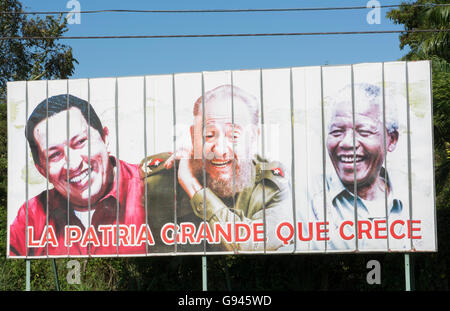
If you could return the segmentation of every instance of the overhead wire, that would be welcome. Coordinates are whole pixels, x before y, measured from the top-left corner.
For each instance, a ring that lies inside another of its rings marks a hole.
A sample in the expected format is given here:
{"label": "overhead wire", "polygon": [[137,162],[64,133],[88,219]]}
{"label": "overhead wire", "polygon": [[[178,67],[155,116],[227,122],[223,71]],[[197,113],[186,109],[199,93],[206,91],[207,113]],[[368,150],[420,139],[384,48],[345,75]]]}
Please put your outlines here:
{"label": "overhead wire", "polygon": [[[308,11],[321,11],[344,10],[354,10],[371,9],[375,6],[347,6],[345,7],[318,7],[306,8],[308,7],[300,8],[278,8],[256,9],[197,9],[175,10],[150,10],[128,9],[109,9],[70,11],[30,11],[8,12],[2,11],[0,14],[4,14],[39,15],[70,14],[68,13],[76,14],[118,13],[161,13],[168,14],[175,13],[173,14],[186,13],[247,13],[270,12],[285,12]],[[391,8],[403,6],[420,7],[443,7],[450,6],[450,4],[426,3],[428,4],[404,4],[384,5],[376,6],[376,8]]]}
{"label": "overhead wire", "polygon": [[256,37],[279,36],[307,36],[330,35],[347,35],[370,34],[382,34],[405,33],[420,33],[443,32],[450,32],[450,29],[415,29],[411,30],[385,30],[363,31],[350,31],[328,32],[305,32],[283,33],[244,33],[222,34],[186,34],[164,35],[115,35],[93,36],[71,36],[49,37],[38,36],[20,37],[22,36],[14,37],[0,37],[0,40],[40,40],[38,39],[47,40],[68,40],[91,39],[156,39],[179,38],[203,38],[226,37]]}
{"label": "overhead wire", "polygon": [[[121,35],[75,36],[46,37],[42,36],[33,36],[25,37],[21,36],[5,37],[0,37],[0,40],[44,40],[51,39],[68,40],[91,39],[154,39],[177,38],[203,38],[226,37],[257,37],[280,36],[307,36],[330,35],[346,35],[369,34],[415,33],[445,32],[449,32],[450,29],[413,29],[411,30],[385,30],[363,31],[315,32],[272,33],[261,33],[205,34],[185,34],[163,35]],[[123,9],[90,10],[82,11],[42,11],[0,12],[0,14],[45,14],[49,15],[54,14],[68,14],[111,13],[241,13],[264,12],[281,12],[304,11],[356,10],[373,8],[369,6],[348,6],[346,7],[325,7],[303,8],[281,8],[259,9],[217,9],[195,10],[145,10]],[[429,3],[427,4],[406,4],[384,5],[377,6],[377,8],[392,8],[407,5],[417,7],[448,7],[450,4],[445,4]]]}

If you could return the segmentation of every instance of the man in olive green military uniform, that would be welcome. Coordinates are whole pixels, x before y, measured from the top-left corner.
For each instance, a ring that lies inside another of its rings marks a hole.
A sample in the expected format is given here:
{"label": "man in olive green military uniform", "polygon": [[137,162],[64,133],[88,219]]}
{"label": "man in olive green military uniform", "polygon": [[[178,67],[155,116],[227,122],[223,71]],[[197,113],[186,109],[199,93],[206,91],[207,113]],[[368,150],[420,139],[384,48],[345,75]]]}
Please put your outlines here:
{"label": "man in olive green military uniform", "polygon": [[[176,154],[163,153],[146,158],[141,163],[142,169],[146,177],[147,191],[148,221],[155,239],[155,252],[173,252],[175,245],[165,246],[158,236],[166,223],[194,223],[197,229],[204,219],[209,225],[213,235],[217,235],[216,225],[243,224],[234,235],[233,241],[223,239],[217,243],[208,243],[205,248],[204,243],[176,243],[177,251],[215,251],[219,250],[250,251],[275,251],[284,244],[277,236],[277,228],[280,223],[288,222],[292,224],[293,214],[290,183],[288,173],[281,163],[267,161],[256,155],[259,132],[258,122],[259,118],[258,102],[254,97],[236,86],[223,85],[205,93],[204,98],[200,97],[194,104],[194,122],[190,129],[192,147],[177,150]],[[251,229],[250,238],[239,240],[242,227]],[[232,103],[235,112],[232,118]]]}

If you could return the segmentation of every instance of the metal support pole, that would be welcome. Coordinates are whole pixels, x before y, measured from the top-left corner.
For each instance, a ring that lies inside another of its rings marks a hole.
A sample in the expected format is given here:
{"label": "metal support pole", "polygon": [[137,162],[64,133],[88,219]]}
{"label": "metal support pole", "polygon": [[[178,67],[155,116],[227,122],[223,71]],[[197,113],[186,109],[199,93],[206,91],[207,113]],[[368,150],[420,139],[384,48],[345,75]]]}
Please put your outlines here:
{"label": "metal support pole", "polygon": [[52,259],[52,264],[55,280],[55,284],[57,292],[58,291],[60,291],[59,282],[58,276],[56,263],[55,259]]}
{"label": "metal support pole", "polygon": [[202,256],[202,285],[203,291],[207,291],[207,258],[206,256]]}
{"label": "metal support pole", "polygon": [[26,260],[26,291],[30,291],[31,290],[30,287],[30,282],[31,268],[31,264],[30,260]]}
{"label": "metal support pole", "polygon": [[229,274],[229,272],[226,261],[225,259],[225,266],[224,264],[225,269],[225,273],[227,289],[229,291],[231,291],[231,282]]}
{"label": "metal support pole", "polygon": [[414,273],[414,268],[412,256],[409,255],[411,254],[405,254],[405,290],[408,291],[413,291],[415,290]]}

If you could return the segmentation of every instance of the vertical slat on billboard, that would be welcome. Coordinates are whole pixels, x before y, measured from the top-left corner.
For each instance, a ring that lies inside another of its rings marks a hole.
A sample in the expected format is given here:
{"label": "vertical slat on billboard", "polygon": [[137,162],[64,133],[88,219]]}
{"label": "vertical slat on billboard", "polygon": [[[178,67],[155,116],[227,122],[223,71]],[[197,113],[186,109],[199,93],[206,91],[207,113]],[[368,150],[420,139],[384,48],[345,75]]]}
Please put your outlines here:
{"label": "vertical slat on billboard", "polygon": [[[175,121],[175,112],[176,102],[174,101],[175,87],[173,81],[174,75],[162,75],[160,76],[146,76],[146,87],[145,91],[146,97],[145,112],[146,116],[145,123],[146,150],[145,171],[150,173],[146,189],[146,197],[147,221],[150,229],[152,242],[148,246],[148,253],[152,254],[171,253],[176,251],[176,244],[165,245],[161,237],[161,230],[163,225],[167,223],[176,224],[176,209],[178,205],[176,195],[177,173],[176,175],[177,162],[169,169],[164,169],[163,162],[175,152],[176,142],[174,139]],[[177,231],[174,231],[174,239],[176,240]]]}
{"label": "vertical slat on billboard", "polygon": [[94,241],[88,239],[84,245],[91,245],[87,250],[89,256],[117,256],[119,247],[117,243],[119,235],[118,233],[117,212],[117,180],[118,176],[113,167],[114,162],[117,163],[118,159],[118,144],[116,110],[117,99],[116,96],[116,78],[97,78],[89,80],[89,88],[88,93],[89,105],[89,115],[90,123],[94,123],[95,116],[97,116],[101,124],[97,129],[92,126],[89,129],[90,182],[90,210],[94,207],[95,211],[90,222],[95,223],[95,214],[100,215],[101,212],[103,220],[96,229],[101,230],[102,246],[98,251],[94,250]]}
{"label": "vertical slat on billboard", "polygon": [[25,256],[28,255],[29,250],[27,246],[28,244],[27,228],[28,222],[28,184],[30,180],[29,171],[29,166],[33,165],[29,155],[30,153],[28,143],[24,137],[25,126],[28,115],[28,82],[17,82],[13,83],[8,83],[8,91],[7,95],[8,105],[7,109],[8,113],[8,150],[14,152],[14,158],[9,153],[8,162],[8,224],[12,224],[16,216],[19,211],[19,207],[23,206],[20,212],[23,216],[24,222],[18,231],[21,232],[11,232],[8,225],[8,241],[13,240],[17,240],[16,249],[8,243],[8,254],[12,251],[19,252]]}
{"label": "vertical slat on billboard", "polygon": [[408,62],[408,79],[409,101],[410,132],[411,146],[411,188],[412,202],[411,222],[408,228],[411,237],[413,249],[421,251],[432,250],[436,248],[435,234],[435,211],[432,207],[435,205],[434,200],[434,180],[432,126],[433,122],[432,117],[430,69],[430,62]]}
{"label": "vertical slat on billboard", "polygon": [[[201,117],[199,120],[200,124],[195,133],[191,127],[195,121],[193,110],[194,103],[202,96],[202,73],[192,73],[190,74],[176,74],[174,78],[175,96],[175,110],[176,120],[175,129],[176,153],[180,158],[177,164],[177,191],[176,222],[174,228],[169,228],[167,234],[174,236],[170,239],[177,247],[177,253],[190,253],[203,254],[204,250],[204,244],[195,242],[195,234],[203,218],[194,214],[190,202],[190,198],[185,191],[179,184],[179,173],[180,169],[186,169],[193,161],[198,168],[197,182],[201,182],[203,178],[203,160],[202,143],[193,147],[192,141],[196,139],[202,141],[203,134]],[[175,241],[175,233],[172,232],[178,232]],[[183,164],[184,168],[180,168]]]}
{"label": "vertical slat on billboard", "polygon": [[[89,79],[78,79],[76,80],[67,80],[67,89],[65,93],[66,97],[67,115],[68,122],[65,129],[66,137],[66,145],[65,152],[66,158],[67,194],[66,223],[68,227],[65,233],[67,237],[74,237],[75,240],[82,232],[79,219],[73,211],[72,213],[73,206],[71,196],[70,180],[74,178],[78,172],[78,168],[80,168],[81,159],[77,149],[73,147],[85,144],[89,146],[85,150],[85,163],[82,169],[86,169],[86,163],[89,167],[89,157],[90,131],[85,132],[86,128],[85,125],[89,119],[80,118],[80,108],[73,107],[74,97],[89,102]],[[66,244],[68,251],[68,256],[73,256],[88,255],[90,251],[82,252],[79,246],[70,239]],[[88,201],[87,206],[87,227],[90,225],[91,215],[90,205]],[[92,180],[90,176],[91,173],[88,168],[88,188]],[[87,191],[90,199],[90,187]]]}
{"label": "vertical slat on billboard", "polygon": [[[235,174],[236,162],[235,164],[233,137],[235,130],[233,120],[233,109],[231,77],[231,71],[221,71],[217,72],[203,72],[203,95],[202,105],[204,109],[203,133],[204,137],[202,138],[204,154],[205,176],[205,187],[212,189],[219,188],[228,198],[228,205],[231,210],[235,208]],[[234,219],[232,212],[223,219],[212,218],[208,211],[213,208],[211,198],[205,197],[206,204],[202,214],[203,222],[198,229],[198,236],[203,237],[202,241],[205,247],[205,251],[209,253],[214,252],[222,252],[226,250],[230,251],[233,249],[222,247],[222,245],[232,246],[234,242],[222,244],[220,240],[216,243],[214,238],[218,232],[215,226],[221,226],[225,224],[232,224]],[[205,193],[206,197],[211,193]],[[196,122],[193,126],[197,126]]]}
{"label": "vertical slat on billboard", "polygon": [[[357,212],[354,194],[356,193],[355,170],[354,113],[353,78],[353,70],[351,66],[327,66],[322,68],[323,111],[324,117],[324,147],[326,151],[324,171],[325,177],[325,203],[324,221],[327,225],[322,228],[317,227],[317,239],[326,239],[326,251],[355,251],[357,247]],[[316,212],[321,212],[319,206]],[[318,235],[321,229],[322,234]]]}
{"label": "vertical slat on billboard", "polygon": [[378,228],[385,228],[386,212],[386,174],[382,168],[384,163],[386,131],[383,120],[383,70],[381,62],[374,64],[359,64],[353,66],[353,82],[355,121],[355,155],[357,182],[358,230],[358,251],[375,251],[387,248],[387,238],[383,238],[386,234],[385,230],[380,230],[383,234],[379,234]]}
{"label": "vertical slat on billboard", "polygon": [[120,155],[116,164],[116,172],[120,171],[119,180],[119,191],[118,195],[119,203],[119,254],[128,255],[145,254],[146,248],[146,243],[139,239],[139,234],[146,230],[145,207],[142,199],[144,196],[144,189],[138,167],[138,165],[145,156],[144,125],[144,108],[143,104],[144,84],[144,77],[137,77],[121,78],[117,79],[117,86],[118,96],[117,103],[118,129],[119,127],[118,136]]}
{"label": "vertical slat on billboard", "polygon": [[410,216],[409,185],[409,172],[408,163],[409,159],[408,144],[408,130],[407,109],[408,105],[406,93],[406,71],[404,62],[394,62],[390,63],[384,63],[385,123],[388,139],[389,133],[393,134],[398,133],[397,141],[390,145],[386,145],[386,150],[385,169],[389,180],[388,183],[390,187],[387,202],[389,212],[387,220],[388,232],[388,241],[389,249],[393,251],[407,250],[411,249],[411,241],[407,234],[406,227],[401,225],[404,222],[408,221]]}
{"label": "vertical slat on billboard", "polygon": [[[56,192],[50,189],[54,188],[58,190],[61,186],[61,191],[67,191],[67,174],[63,168],[68,167],[67,157],[64,156],[65,150],[65,143],[67,140],[67,113],[56,115],[52,114],[51,104],[48,102],[59,101],[64,108],[67,108],[67,97],[62,94],[67,94],[67,80],[54,80],[48,81],[46,86],[47,90],[46,98],[47,104],[47,119],[45,143],[46,154],[45,163],[47,179],[47,192],[46,225],[48,229],[47,234],[47,255],[67,257],[68,253],[68,249],[62,245],[57,246],[54,244],[63,244],[64,239],[59,238],[64,235],[64,226],[60,226],[51,219],[50,215],[54,213],[54,206],[50,202]],[[67,198],[61,198],[61,207],[67,210]],[[51,130],[58,127],[59,131]],[[40,128],[38,124],[37,128]]]}
{"label": "vertical slat on billboard", "polygon": [[[28,217],[27,221],[28,225],[26,232],[27,236],[28,236],[29,254],[33,253],[33,256],[44,258],[47,256],[47,235],[45,229],[47,221],[45,213],[38,215],[31,215],[32,207],[28,200]],[[37,158],[30,161],[28,167],[29,172],[28,173],[29,180],[28,189],[29,200],[39,195],[39,203],[45,211],[47,208],[46,199],[47,187],[45,166],[41,166],[41,164],[37,164],[38,158]],[[28,83],[28,118],[39,103],[47,101],[47,81],[34,81]],[[33,148],[37,157],[39,156],[38,145]],[[45,120],[42,133],[43,137],[46,136]],[[46,114],[46,106],[43,106],[43,109],[42,113]],[[31,235],[29,227],[34,226],[33,227],[33,233]],[[35,133],[29,133],[30,136],[35,137]],[[45,154],[42,161],[46,161]],[[43,144],[47,143],[44,137]]]}
{"label": "vertical slat on billboard", "polygon": [[266,240],[266,252],[284,252],[284,250],[279,248],[286,245],[283,243],[292,243],[296,231],[293,225],[293,221],[294,211],[292,203],[292,194],[291,190],[292,180],[291,176],[292,150],[291,138],[292,130],[291,107],[291,81],[290,69],[283,69],[263,70],[263,105],[262,109],[264,113],[263,138],[264,157],[266,161],[263,173],[264,179],[265,224]]}
{"label": "vertical slat on billboard", "polygon": [[264,197],[262,183],[256,181],[261,179],[263,168],[261,160],[263,156],[263,150],[262,105],[262,70],[245,70],[243,71],[233,71],[233,117],[235,130],[239,129],[239,136],[235,144],[236,171],[235,176],[235,192],[238,193],[235,204],[236,213],[233,231],[235,232],[234,239],[237,253],[264,253],[266,233],[262,224],[265,212]]}
{"label": "vertical slat on billboard", "polygon": [[318,244],[315,240],[315,230],[314,226],[316,221],[323,221],[323,215],[320,220],[310,207],[311,204],[315,204],[323,209],[324,204],[323,173],[323,166],[324,160],[323,155],[322,114],[321,67],[304,67],[302,68],[292,68],[292,74],[294,121],[293,125],[295,142],[294,147],[294,151],[295,172],[291,172],[295,177],[295,186],[292,191],[295,191],[296,215],[295,229],[296,235],[296,252],[316,252],[325,250],[324,243]]}

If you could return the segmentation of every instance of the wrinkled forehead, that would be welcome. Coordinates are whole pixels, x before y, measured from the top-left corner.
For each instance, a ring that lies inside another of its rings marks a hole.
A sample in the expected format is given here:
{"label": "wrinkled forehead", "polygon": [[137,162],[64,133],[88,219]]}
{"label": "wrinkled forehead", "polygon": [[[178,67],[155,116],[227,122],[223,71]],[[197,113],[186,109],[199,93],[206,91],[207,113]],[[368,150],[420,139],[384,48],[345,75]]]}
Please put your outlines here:
{"label": "wrinkled forehead", "polygon": [[344,117],[353,118],[353,113],[356,120],[360,116],[367,117],[375,121],[379,121],[382,120],[382,105],[376,101],[372,100],[355,100],[353,104],[351,100],[345,100],[334,102],[330,110],[329,115],[330,122],[337,117]]}
{"label": "wrinkled forehead", "polygon": [[[229,124],[233,124],[237,126],[244,127],[252,124],[253,115],[249,107],[245,101],[238,97],[234,97],[232,102],[231,96],[220,96],[211,98],[206,102],[204,103],[205,109],[205,125],[217,123]],[[201,126],[203,113],[201,107],[199,113],[195,118],[196,124]]]}
{"label": "wrinkled forehead", "polygon": [[[88,123],[79,109],[75,107],[73,107],[68,110],[64,110],[51,116],[47,119],[43,120],[36,125],[33,132],[36,141],[42,151],[47,147],[47,138],[49,148],[53,145],[66,143],[68,139],[80,134],[87,133],[88,129]],[[67,122],[69,119],[69,127]],[[67,130],[67,129],[69,129],[69,136]],[[48,135],[47,132],[47,126],[48,128]]]}

